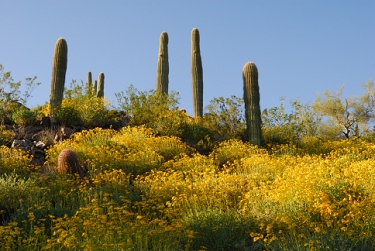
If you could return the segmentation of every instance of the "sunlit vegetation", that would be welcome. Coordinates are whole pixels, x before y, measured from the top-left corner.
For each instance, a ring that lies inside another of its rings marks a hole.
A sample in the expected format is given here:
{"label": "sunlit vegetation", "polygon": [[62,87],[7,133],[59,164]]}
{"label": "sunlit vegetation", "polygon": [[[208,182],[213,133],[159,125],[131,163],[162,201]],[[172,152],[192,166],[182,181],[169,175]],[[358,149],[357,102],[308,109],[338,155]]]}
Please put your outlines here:
{"label": "sunlit vegetation", "polygon": [[[149,128],[141,127],[126,127],[119,131],[99,128],[75,134],[73,138],[55,145],[48,150],[48,172],[30,171],[27,156],[4,147],[0,149],[0,166],[3,173],[0,178],[1,240],[2,250],[95,250],[99,249],[110,250],[242,250],[321,250],[327,248],[331,250],[368,250],[374,246],[375,216],[375,185],[374,160],[375,148],[373,143],[360,140],[327,141],[315,147],[314,154],[299,151],[295,146],[281,146],[270,149],[260,149],[238,140],[225,141],[217,145],[209,155],[202,155],[176,137],[156,136]],[[67,146],[77,152],[80,161],[85,164],[90,176],[84,179],[78,179],[70,175],[60,175],[53,170],[58,152]]]}
{"label": "sunlit vegetation", "polygon": [[[61,125],[83,127],[70,138],[50,146],[46,152],[48,161],[42,166],[30,166],[31,156],[25,152],[7,147],[13,136],[5,126],[0,127],[0,243],[0,250],[372,250],[375,245],[375,147],[372,131],[357,128],[355,134],[343,134],[338,123],[332,129],[307,105],[303,105],[296,101],[292,102],[293,112],[287,113],[282,105],[263,112],[263,131],[266,145],[263,149],[247,143],[242,109],[243,101],[236,97],[214,99],[206,109],[206,114],[200,118],[192,118],[178,107],[178,93],[167,96],[152,92],[140,92],[130,87],[127,92],[118,94],[119,108],[113,109],[110,102],[85,94],[83,86],[75,85],[67,93],[61,107],[56,113]],[[56,171],[58,154],[65,148],[73,150],[88,174],[83,178],[70,174],[61,174]],[[116,131],[112,126],[121,110],[129,115],[129,124]],[[47,104],[32,110],[36,118],[49,111]],[[353,131],[354,124],[346,129]],[[20,113],[13,118],[23,117]]]}

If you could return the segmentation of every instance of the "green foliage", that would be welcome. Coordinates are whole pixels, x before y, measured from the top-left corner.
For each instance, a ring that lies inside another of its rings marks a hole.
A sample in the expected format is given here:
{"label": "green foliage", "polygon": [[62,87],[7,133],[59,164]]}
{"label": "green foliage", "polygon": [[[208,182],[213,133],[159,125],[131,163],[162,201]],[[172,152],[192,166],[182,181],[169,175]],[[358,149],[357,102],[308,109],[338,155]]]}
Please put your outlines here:
{"label": "green foliage", "polygon": [[318,137],[322,139],[326,139],[326,133],[324,130],[324,125],[318,115],[314,113],[313,109],[308,105],[303,105],[297,100],[290,102],[291,108],[292,109],[290,113],[286,113],[283,98],[279,107],[273,107],[269,109],[265,109],[262,113],[262,129],[266,144],[270,145],[277,144],[293,144],[298,145],[301,141],[303,137]]}
{"label": "green foliage", "polygon": [[22,108],[12,113],[12,120],[18,125],[24,126],[29,125],[33,125],[36,121],[36,114],[31,110],[24,108]]}
{"label": "green foliage", "polygon": [[212,99],[209,104],[206,108],[207,111],[204,116],[203,122],[210,130],[210,131],[215,133],[214,137],[215,141],[220,141],[232,139],[243,139],[245,132],[245,123],[243,107],[244,107],[244,100],[235,96],[231,96],[230,98],[225,98],[221,97]]}
{"label": "green foliage", "polygon": [[[119,124],[121,118],[121,114],[117,112],[109,110],[110,102],[102,98],[99,98],[86,92],[88,90],[86,85],[82,82],[78,85],[77,81],[73,80],[68,88],[64,92],[65,97],[60,107],[55,110],[55,116],[57,124],[68,126],[83,126],[87,128],[102,127],[108,127]],[[48,115],[48,104],[38,110],[45,116]]]}
{"label": "green foliage", "polygon": [[6,120],[11,121],[13,112],[17,111],[20,105],[26,105],[28,99],[33,91],[41,83],[35,82],[36,76],[32,78],[25,78],[26,82],[24,85],[25,90],[22,95],[20,90],[22,86],[21,81],[15,82],[12,77],[10,72],[5,72],[3,67],[0,63],[0,115],[1,119],[0,123],[3,124]]}
{"label": "green foliage", "polygon": [[63,126],[82,126],[83,124],[83,120],[82,122],[81,116],[78,109],[77,108],[74,104],[70,104],[68,103],[67,105],[63,104],[65,105],[56,108],[54,112],[54,115],[56,123]]}
{"label": "green foliage", "polygon": [[167,94],[155,91],[145,91],[143,92],[139,91],[132,86],[130,86],[126,92],[127,93],[122,92],[115,94],[119,104],[119,109],[125,112],[128,116],[132,117],[129,124],[133,126],[144,125],[154,130],[154,132],[160,135],[181,137],[186,121],[189,119],[186,113],[178,108],[178,93],[173,92],[168,95]]}
{"label": "green foliage", "polygon": [[375,89],[372,81],[371,80],[367,82],[369,83],[362,85],[366,92],[360,96],[352,96],[345,98],[342,97],[343,88],[341,88],[336,92],[332,93],[328,91],[325,91],[323,96],[318,95],[312,107],[317,114],[328,119],[335,126],[341,128],[335,132],[337,136],[343,135],[345,138],[358,137],[362,134],[363,135],[369,132],[369,124],[374,120],[375,98]]}

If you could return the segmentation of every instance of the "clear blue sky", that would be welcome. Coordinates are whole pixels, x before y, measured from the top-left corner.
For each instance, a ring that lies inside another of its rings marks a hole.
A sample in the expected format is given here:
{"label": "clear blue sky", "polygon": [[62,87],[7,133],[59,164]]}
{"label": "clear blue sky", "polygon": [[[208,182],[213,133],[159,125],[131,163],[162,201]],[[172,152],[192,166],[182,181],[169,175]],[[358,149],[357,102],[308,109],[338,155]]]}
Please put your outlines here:
{"label": "clear blue sky", "polygon": [[36,75],[42,84],[36,89],[28,103],[29,108],[49,101],[53,49],[58,37],[64,37],[68,44],[68,63],[66,86],[73,80],[86,81],[87,72],[91,71],[95,80],[100,72],[105,72],[105,97],[115,100],[114,93],[126,90],[131,83],[140,91],[155,89],[157,59],[160,33],[166,31],[169,36],[169,62],[170,66],[169,89],[180,93],[180,106],[192,114],[192,99],[190,67],[191,31],[194,27],[199,28],[201,40],[201,51],[204,75],[204,107],[215,97],[243,96],[242,66],[250,60],[258,66],[261,101],[261,109],[280,105],[280,97],[285,97],[286,101],[298,99],[303,103],[313,103],[317,94],[327,90],[334,91],[345,85],[344,95],[362,94],[361,84],[375,78],[375,1],[327,0],[241,0],[229,1],[210,0],[128,1],[66,0],[62,1],[44,0],[0,0],[1,15],[0,60],[6,71],[10,70],[15,81]]}

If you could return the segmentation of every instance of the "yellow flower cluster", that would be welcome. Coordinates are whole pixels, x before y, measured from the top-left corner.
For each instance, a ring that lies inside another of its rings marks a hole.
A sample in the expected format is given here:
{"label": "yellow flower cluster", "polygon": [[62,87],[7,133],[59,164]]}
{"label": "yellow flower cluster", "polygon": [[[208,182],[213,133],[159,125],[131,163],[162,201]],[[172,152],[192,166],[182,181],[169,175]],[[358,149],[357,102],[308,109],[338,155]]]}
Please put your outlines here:
{"label": "yellow flower cluster", "polygon": [[[343,250],[370,250],[375,244],[375,174],[375,144],[359,140],[351,141],[321,142],[320,148],[307,150],[293,146],[282,146],[267,150],[258,148],[237,140],[222,142],[207,157],[197,153],[178,138],[154,135],[151,130],[144,127],[126,127],[119,131],[98,128],[77,133],[70,139],[55,145],[47,151],[49,166],[55,166],[58,152],[65,148],[73,149],[90,174],[88,179],[80,180],[74,179],[68,175],[51,174],[43,176],[32,175],[34,189],[30,189],[34,201],[15,209],[7,208],[8,215],[0,214],[6,224],[0,226],[0,241],[4,250],[25,250],[32,246],[42,250],[99,250],[313,250],[333,249],[339,247]],[[25,168],[27,159],[6,148],[0,148],[2,166]],[[16,200],[20,192],[6,194]]]}

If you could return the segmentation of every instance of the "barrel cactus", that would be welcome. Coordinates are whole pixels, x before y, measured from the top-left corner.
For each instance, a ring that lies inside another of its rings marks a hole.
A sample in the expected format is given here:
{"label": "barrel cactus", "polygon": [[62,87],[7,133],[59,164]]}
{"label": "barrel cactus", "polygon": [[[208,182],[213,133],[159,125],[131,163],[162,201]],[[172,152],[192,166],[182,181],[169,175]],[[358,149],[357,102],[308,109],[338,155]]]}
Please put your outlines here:
{"label": "barrel cactus", "polygon": [[67,67],[67,58],[68,50],[67,43],[64,38],[59,38],[55,44],[53,60],[52,73],[52,77],[50,95],[50,110],[51,122],[55,124],[54,117],[54,110],[61,105],[63,97],[65,78]]}
{"label": "barrel cactus", "polygon": [[261,121],[260,102],[260,98],[258,80],[258,71],[256,65],[252,62],[248,62],[244,65],[243,70],[244,96],[245,110],[248,138],[249,136],[249,142],[254,145],[261,146],[263,145],[263,139],[261,129]]}
{"label": "barrel cactus", "polygon": [[103,98],[104,96],[104,77],[105,77],[103,72],[101,72],[98,77],[98,84],[97,97]]}
{"label": "barrel cactus", "polygon": [[169,74],[168,50],[168,36],[167,32],[162,32],[160,36],[160,41],[158,59],[157,71],[156,86],[156,90],[162,93],[168,94]]}
{"label": "barrel cactus", "polygon": [[69,149],[64,149],[59,153],[58,158],[57,171],[62,174],[77,174],[81,177],[84,177],[86,173],[79,163],[76,153],[73,150]]}
{"label": "barrel cactus", "polygon": [[191,35],[192,43],[191,67],[192,79],[192,95],[193,99],[194,117],[203,117],[203,73],[201,56],[200,49],[200,41],[199,30],[196,28],[194,28]]}

